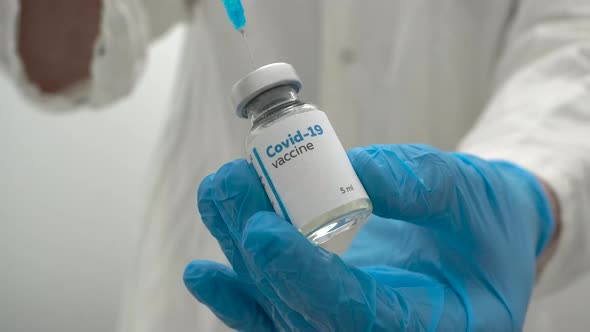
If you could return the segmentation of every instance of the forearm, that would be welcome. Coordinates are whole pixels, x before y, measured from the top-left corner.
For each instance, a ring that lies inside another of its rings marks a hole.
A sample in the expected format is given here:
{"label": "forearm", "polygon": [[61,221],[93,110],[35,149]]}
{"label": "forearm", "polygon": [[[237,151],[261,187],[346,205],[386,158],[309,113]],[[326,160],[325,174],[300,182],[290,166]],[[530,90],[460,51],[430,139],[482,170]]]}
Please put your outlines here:
{"label": "forearm", "polygon": [[538,265],[543,271],[536,286],[538,294],[545,295],[563,287],[590,270],[590,247],[589,243],[590,233],[590,147],[588,136],[590,125],[590,113],[588,109],[590,94],[586,87],[590,71],[588,65],[590,58],[590,4],[585,0],[562,2],[547,0],[524,0],[521,1],[496,70],[496,86],[486,109],[476,125],[462,141],[459,149],[489,159],[498,159],[511,161],[543,180],[548,197],[554,196],[553,202],[560,204],[553,207],[556,222],[552,238],[539,259]]}
{"label": "forearm", "polygon": [[58,93],[79,82],[89,78],[95,42],[99,32],[102,4],[102,0],[21,0],[18,43],[18,51],[23,63],[24,70],[29,79],[45,93]]}

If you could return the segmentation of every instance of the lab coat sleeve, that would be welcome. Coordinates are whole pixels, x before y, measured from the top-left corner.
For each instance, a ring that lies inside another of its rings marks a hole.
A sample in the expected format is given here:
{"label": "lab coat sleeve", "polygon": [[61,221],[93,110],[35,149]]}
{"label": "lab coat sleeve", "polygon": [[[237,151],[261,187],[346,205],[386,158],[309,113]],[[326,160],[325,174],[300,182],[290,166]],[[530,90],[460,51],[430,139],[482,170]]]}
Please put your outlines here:
{"label": "lab coat sleeve", "polygon": [[477,123],[460,144],[459,149],[489,159],[502,159],[511,161],[530,171],[548,183],[555,190],[561,205],[562,228],[560,236],[550,258],[543,266],[535,290],[538,295],[545,295],[567,285],[588,271],[590,263],[590,0],[555,1],[551,0],[528,0],[519,2],[496,69],[495,89],[487,107]]}
{"label": "lab coat sleeve", "polygon": [[100,31],[94,47],[94,55],[90,69],[91,75],[88,80],[75,84],[71,89],[57,94],[43,94],[26,76],[18,51],[18,25],[20,0],[1,0],[0,5],[0,70],[9,76],[24,95],[29,99],[41,105],[43,109],[59,110],[70,109],[78,105],[103,106],[128,95],[141,75],[149,43],[162,34],[174,23],[188,17],[190,0],[103,0]]}

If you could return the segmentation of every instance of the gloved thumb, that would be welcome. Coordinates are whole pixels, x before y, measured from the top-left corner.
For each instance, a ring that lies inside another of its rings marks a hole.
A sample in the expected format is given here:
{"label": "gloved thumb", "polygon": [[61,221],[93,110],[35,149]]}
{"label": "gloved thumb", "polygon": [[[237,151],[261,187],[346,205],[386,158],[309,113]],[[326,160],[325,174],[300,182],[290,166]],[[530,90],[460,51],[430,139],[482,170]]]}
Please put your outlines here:
{"label": "gloved thumb", "polygon": [[425,220],[433,220],[438,215],[445,215],[450,205],[454,203],[454,164],[449,161],[450,156],[431,147],[420,145],[374,145],[350,150],[348,155],[355,170],[366,190],[373,204],[373,213],[384,218],[404,220],[410,222],[421,223]]}

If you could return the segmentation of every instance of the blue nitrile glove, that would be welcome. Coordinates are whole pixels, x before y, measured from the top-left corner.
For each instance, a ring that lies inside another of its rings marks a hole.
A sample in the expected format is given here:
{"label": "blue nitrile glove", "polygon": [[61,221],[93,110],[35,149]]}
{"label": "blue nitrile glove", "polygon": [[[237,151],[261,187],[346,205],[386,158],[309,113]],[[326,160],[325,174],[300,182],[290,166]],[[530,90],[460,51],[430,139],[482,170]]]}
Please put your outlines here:
{"label": "blue nitrile glove", "polygon": [[205,304],[230,327],[246,331],[499,331],[521,331],[535,277],[536,258],[548,242],[553,230],[550,207],[539,182],[529,173],[509,163],[485,161],[469,155],[446,153],[424,146],[402,145],[398,146],[373,146],[351,150],[349,157],[373,203],[375,216],[364,226],[343,259],[312,244],[287,222],[271,212],[272,208],[253,168],[243,160],[233,161],[205,179],[199,189],[199,208],[204,222],[219,242],[233,269],[214,262],[194,261],[186,269],[184,278],[186,286],[197,299]]}

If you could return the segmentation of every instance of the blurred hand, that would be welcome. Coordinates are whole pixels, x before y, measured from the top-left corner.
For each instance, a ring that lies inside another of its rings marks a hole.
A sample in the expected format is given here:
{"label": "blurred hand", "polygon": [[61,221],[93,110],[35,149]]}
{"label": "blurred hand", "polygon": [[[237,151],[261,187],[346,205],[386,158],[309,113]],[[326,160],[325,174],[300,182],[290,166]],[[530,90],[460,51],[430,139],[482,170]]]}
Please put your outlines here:
{"label": "blurred hand", "polygon": [[29,79],[37,85],[41,91],[48,93],[56,93],[66,89],[74,84],[87,79],[90,75],[90,66],[93,54],[95,42],[99,32],[102,4],[102,0],[21,0],[18,46],[18,50],[23,62],[25,71]]}
{"label": "blurred hand", "polygon": [[363,228],[343,259],[312,244],[287,222],[272,212],[272,207],[251,165],[242,160],[229,163],[203,181],[199,189],[198,205],[204,222],[219,242],[233,268],[209,261],[193,261],[185,271],[185,284],[194,296],[206,305],[229,326],[243,331],[420,331],[424,330],[463,331],[521,331],[534,281],[536,257],[544,248],[553,230],[550,209],[542,187],[532,175],[509,163],[485,161],[469,155],[443,153],[428,146],[373,146],[351,150],[348,156],[373,202],[375,215]]}

